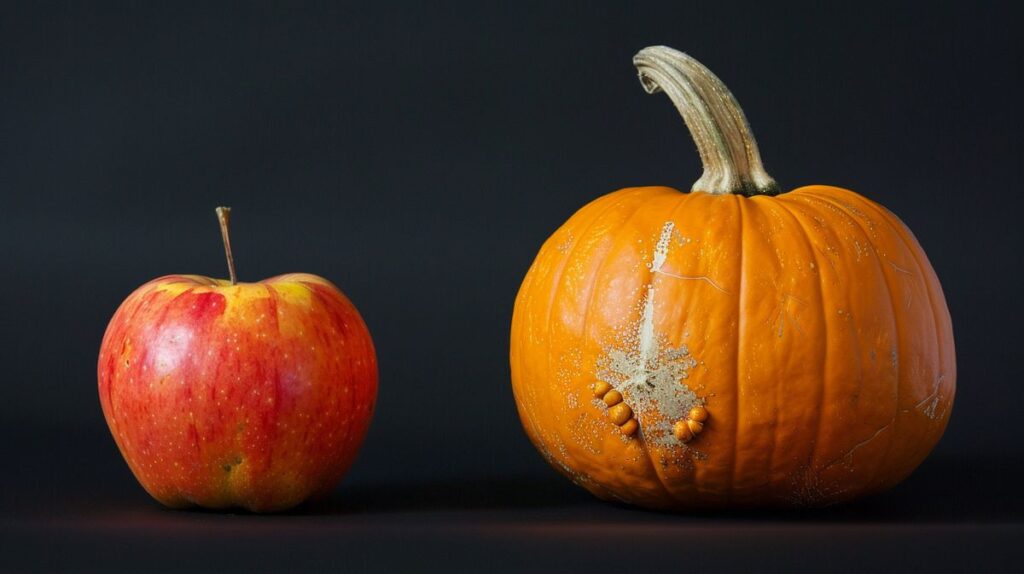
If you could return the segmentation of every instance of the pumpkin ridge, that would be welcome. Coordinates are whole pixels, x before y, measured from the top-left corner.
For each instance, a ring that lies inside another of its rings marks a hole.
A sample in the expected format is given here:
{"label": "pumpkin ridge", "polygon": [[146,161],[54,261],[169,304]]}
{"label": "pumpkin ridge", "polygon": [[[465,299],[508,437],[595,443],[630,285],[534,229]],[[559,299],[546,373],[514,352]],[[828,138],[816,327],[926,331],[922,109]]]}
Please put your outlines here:
{"label": "pumpkin ridge", "polygon": [[[643,430],[641,426],[637,439],[644,454],[644,458],[650,462],[651,466],[651,470],[662,490],[668,496],[674,498],[674,496],[667,486],[654,465],[654,462],[650,459],[650,455],[646,441],[643,437]],[[588,301],[585,307],[585,313],[583,323],[582,338],[586,338],[586,324],[593,306],[593,285],[596,285],[600,274],[603,269],[606,262],[611,258],[609,252],[600,263],[593,276],[591,286],[591,290],[588,294]],[[619,229],[627,228],[629,223],[645,208],[646,201],[642,201],[620,224]],[[644,189],[642,188],[632,188],[635,189]],[[634,408],[630,406],[631,410]]]}
{"label": "pumpkin ridge", "polygon": [[[894,444],[899,436],[899,426],[900,410],[899,393],[904,379],[901,375],[901,371],[905,369],[905,362],[899,359],[903,356],[903,337],[900,327],[900,321],[896,319],[896,306],[892,284],[889,278],[889,270],[882,264],[883,256],[879,253],[877,243],[870,240],[870,235],[857,218],[853,210],[860,210],[840,202],[834,197],[810,191],[808,194],[836,207],[859,227],[867,238],[883,276],[896,332],[897,361],[896,378],[896,387],[894,391],[895,404],[891,421],[865,440],[857,443],[844,457],[852,454],[854,450],[872,440],[891,426],[891,437],[886,444],[886,448],[880,460],[878,468],[871,476],[871,483],[879,475],[880,469],[885,469]],[[836,460],[829,465],[834,465],[840,460]],[[849,194],[856,196],[853,192]]]}
{"label": "pumpkin ridge", "polygon": [[[831,219],[831,211],[838,210],[833,206],[829,206],[833,209],[828,212],[821,211],[819,208],[823,202],[816,203],[804,200],[814,198],[805,191],[792,196],[792,200],[801,204],[824,220]],[[814,459],[808,470],[809,478],[815,485],[816,490],[823,488],[820,483],[820,473],[831,464],[832,459],[823,466],[817,462],[818,456],[817,450]],[[860,337],[856,335],[856,327],[849,323],[849,327],[853,332],[853,336],[850,341],[854,347],[855,353],[858,357],[862,355],[862,347]],[[857,379],[859,388],[863,387],[863,383],[865,376],[862,361],[857,361],[858,374]],[[841,239],[834,225],[827,223],[822,226],[828,229],[837,240]],[[827,392],[829,381],[826,377],[823,383]],[[848,312],[845,316],[848,322],[853,315]],[[841,349],[840,355],[844,354]],[[840,277],[837,270],[837,277]],[[844,291],[845,287],[839,290]],[[851,304],[853,300],[848,300]],[[824,488],[828,488],[827,484]]]}
{"label": "pumpkin ridge", "polygon": [[894,398],[893,415],[889,422],[873,432],[866,440],[858,442],[839,457],[826,463],[821,469],[822,472],[844,460],[860,447],[872,441],[886,429],[890,430],[883,455],[877,461],[872,470],[866,477],[866,484],[872,484],[881,470],[898,434],[896,433],[899,415],[899,392],[902,380],[901,371],[905,367],[900,359],[903,343],[900,333],[899,322],[896,311],[896,306],[892,298],[892,290],[886,270],[883,265],[875,243],[870,234],[845,204],[836,201],[832,198],[808,190],[803,196],[832,207],[840,216],[850,221],[854,229],[858,230],[875,255],[874,260],[884,286],[889,307],[889,314],[897,348],[897,361],[893,394]]}
{"label": "pumpkin ridge", "polygon": [[[933,328],[930,332],[935,334],[936,347],[939,357],[938,377],[932,394],[937,397],[940,390],[943,377],[950,377],[952,388],[948,400],[950,407],[955,393],[955,361],[952,372],[944,372],[944,365],[947,359],[944,351],[943,338],[944,330],[939,319],[942,307],[936,308],[936,298],[933,288],[933,282],[941,288],[934,276],[934,270],[929,274],[930,263],[922,264],[918,254],[924,255],[923,249],[911,243],[907,238],[916,240],[911,232],[896,215],[861,196],[854,194],[861,204],[877,213],[879,217],[894,233],[917,268],[918,276],[923,284],[931,311],[928,315],[932,320]],[[947,416],[945,424],[949,424]],[[952,334],[950,323],[950,336]],[[951,344],[956,343],[951,340]]]}
{"label": "pumpkin ridge", "polygon": [[[652,457],[653,454],[645,438],[642,433],[643,430],[641,426],[641,434],[639,438],[642,442],[642,447],[646,459],[650,465],[652,471],[658,480],[664,490],[672,499],[679,500],[674,491],[670,489],[664,478],[658,470],[658,466]],[[668,211],[665,216],[666,222],[674,222],[676,214],[692,196],[687,193],[679,193],[680,197],[675,206]],[[652,286],[656,277],[656,273],[652,268],[648,274],[647,284]],[[689,388],[685,382],[680,381],[678,382],[685,385]]]}
{"label": "pumpkin ridge", "polygon": [[[757,210],[761,210],[765,217],[770,217],[768,205],[775,205],[774,200],[774,196],[764,195],[766,196],[750,196],[748,207]],[[776,414],[772,429],[772,444],[769,452],[768,465],[768,481],[771,485],[772,472],[775,453],[778,441],[779,416]],[[768,243],[776,252],[778,248],[776,244],[777,239],[774,234],[762,233],[758,232],[759,239]],[[779,387],[782,385],[776,384],[773,389],[773,395],[774,405],[776,412],[780,403],[779,398]],[[752,229],[756,229],[755,225]]]}
{"label": "pumpkin ridge", "polygon": [[[544,459],[554,466],[553,455],[550,454],[547,447],[543,443],[543,427],[534,418],[534,414],[530,409],[524,408],[520,409],[521,417],[527,419],[533,430],[533,436],[530,437],[532,442],[539,443],[537,446],[542,454],[547,453]],[[601,211],[594,215],[583,227],[587,230],[600,218],[607,214],[614,207],[620,203],[620,201],[613,201],[612,194],[608,194],[593,201],[576,212],[569,220],[577,214],[583,213],[589,207],[593,207],[603,199],[607,199],[608,205],[602,206]],[[545,308],[545,320],[544,324],[547,330],[546,336],[546,341],[550,342],[550,328],[551,310],[561,281],[552,282],[551,293],[548,298],[547,306]],[[543,245],[541,250],[528,271],[527,276],[531,278],[536,270],[536,265],[548,252]],[[525,361],[526,353],[521,353],[519,370],[525,373],[526,369]],[[545,378],[550,374],[550,352],[549,350],[546,357]],[[561,265],[555,274],[559,279],[568,260],[566,257],[561,263]],[[519,307],[519,297],[525,294],[526,290],[521,287],[514,309],[514,318],[515,320],[515,307]],[[534,411],[539,408],[535,400],[533,403]],[[513,386],[514,396],[517,388]],[[551,238],[544,243],[547,245],[551,240]],[[513,325],[518,325],[514,320]],[[574,242],[573,249],[577,245]],[[524,305],[528,304],[523,300]],[[524,308],[523,312],[527,312]],[[567,222],[563,227],[569,223]]]}
{"label": "pumpkin ridge", "polygon": [[[581,240],[589,235],[590,231],[597,223],[611,212],[628,204],[627,198],[631,198],[639,193],[642,188],[627,188],[608,195],[610,200],[616,193],[625,192],[621,197],[617,197],[598,214],[593,217],[580,232],[578,237],[569,250],[563,255],[558,270],[552,278],[553,288],[546,311],[546,341],[550,342],[552,335],[552,315],[554,303],[558,299],[558,294],[564,285],[565,270],[568,266]],[[569,471],[572,467],[569,462],[575,462],[573,454],[567,449],[561,449],[560,454],[571,460],[566,460],[563,466],[570,476],[579,475],[579,471]],[[551,367],[551,358],[553,345],[547,344],[545,378],[551,380],[553,371]],[[624,220],[622,226],[632,218],[642,205],[642,203]],[[549,405],[551,392],[550,386],[545,395],[545,403]],[[565,441],[558,428],[557,432],[559,441],[564,445]],[[543,450],[548,450],[547,445],[543,445]],[[589,482],[593,482],[590,478],[586,477]]]}
{"label": "pumpkin ridge", "polygon": [[[806,228],[793,212],[789,209],[787,204],[777,200],[779,196],[767,198],[763,201],[758,201],[758,197],[751,198],[752,202],[758,204],[760,208],[766,211],[773,211],[783,219],[787,218],[793,223],[796,230],[791,232],[793,236],[798,236],[814,260],[817,292],[823,322],[827,321],[824,305],[824,298],[820,272],[817,271],[817,255]],[[777,451],[780,420],[777,415],[773,431],[772,449],[769,458],[769,482],[774,495],[775,456]],[[815,427],[820,427],[821,417],[820,406],[815,412]],[[785,394],[779,401],[778,388],[776,388],[775,405],[782,405],[786,398]],[[826,354],[828,344],[826,340],[822,346]],[[819,401],[821,401],[824,394],[823,389],[819,394]],[[827,357],[822,357],[822,364],[826,365]],[[817,443],[817,429],[814,435],[814,442]],[[820,379],[824,381],[824,372]]]}
{"label": "pumpkin ridge", "polygon": [[[817,449],[820,439],[822,424],[824,418],[822,414],[827,388],[827,370],[828,366],[830,322],[828,316],[824,280],[821,263],[811,235],[803,220],[804,214],[799,214],[791,208],[795,205],[800,205],[787,200],[783,201],[784,196],[778,196],[776,205],[791,216],[799,227],[817,267],[818,287],[822,320],[824,325],[824,341],[822,353],[820,385],[816,410],[816,422],[814,434],[814,441],[809,458],[805,464],[806,469],[812,470]],[[804,485],[796,485],[802,489]]]}
{"label": "pumpkin ridge", "polygon": [[[940,332],[938,321],[935,315],[935,303],[936,299],[930,275],[927,271],[931,266],[929,261],[926,265],[921,263],[918,253],[925,253],[919,245],[912,233],[894,213],[872,202],[861,196],[857,195],[862,204],[878,213],[882,221],[891,228],[895,236],[899,238],[910,258],[914,263],[921,278],[929,298],[929,306],[933,311],[930,315],[933,320],[937,340]],[[938,346],[940,356],[943,352],[943,345]],[[912,239],[916,243],[911,243],[908,239]]]}
{"label": "pumpkin ridge", "polygon": [[[594,287],[597,283],[600,275],[604,270],[609,259],[610,253],[604,255],[595,268],[587,288],[586,303],[584,306],[584,315],[581,326],[580,334],[581,338],[586,338],[587,334],[587,327],[591,314],[591,310],[593,306],[593,299],[595,291]],[[635,208],[624,218],[615,231],[626,228],[636,215],[638,215],[645,207],[646,201],[639,201]],[[616,241],[615,232],[610,230],[607,235],[614,237],[611,241],[613,245],[609,251],[614,251]]]}
{"label": "pumpkin ridge", "polygon": [[[746,216],[743,204],[746,198],[739,195],[734,195],[738,211],[739,259],[738,265],[739,273],[739,284],[737,295],[737,321],[735,351],[735,371],[737,380],[741,380],[741,353],[743,341],[744,325],[743,300],[746,278],[745,262]],[[733,415],[734,429],[732,437],[732,461],[729,474],[729,484],[726,492],[727,500],[731,503],[735,497],[734,488],[736,480],[736,471],[738,466],[740,421],[741,411],[740,404],[742,392],[738,384],[737,385],[733,407]]]}

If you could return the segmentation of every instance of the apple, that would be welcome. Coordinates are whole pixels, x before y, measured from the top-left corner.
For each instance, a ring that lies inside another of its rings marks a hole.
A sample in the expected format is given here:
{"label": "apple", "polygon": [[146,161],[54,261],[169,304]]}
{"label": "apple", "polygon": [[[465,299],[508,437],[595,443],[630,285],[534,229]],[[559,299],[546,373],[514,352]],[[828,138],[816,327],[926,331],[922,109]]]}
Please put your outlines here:
{"label": "apple", "polygon": [[377,364],[371,335],[356,308],[336,286],[321,277],[297,272],[253,283],[237,283],[228,234],[228,208],[217,208],[231,279],[224,280],[192,275],[168,275],[148,282],[129,295],[111,319],[101,345],[98,364],[98,385],[103,414],[123,457],[139,482],[152,497],[168,507],[243,508],[256,512],[280,511],[330,493],[350,467],[367,432],[377,393]]}

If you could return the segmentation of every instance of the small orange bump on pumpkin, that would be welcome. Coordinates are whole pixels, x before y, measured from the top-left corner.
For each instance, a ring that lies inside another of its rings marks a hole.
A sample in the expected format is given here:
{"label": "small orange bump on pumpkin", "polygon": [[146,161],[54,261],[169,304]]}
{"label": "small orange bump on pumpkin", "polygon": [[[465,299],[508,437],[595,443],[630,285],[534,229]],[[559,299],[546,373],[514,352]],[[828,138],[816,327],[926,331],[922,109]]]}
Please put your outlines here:
{"label": "small orange bump on pumpkin", "polygon": [[699,405],[690,409],[690,410],[687,416],[688,419],[700,422],[706,421],[708,417],[708,412],[705,407]]}
{"label": "small orange bump on pumpkin", "polygon": [[624,403],[619,403],[609,408],[608,411],[609,416],[614,424],[619,425],[623,425],[632,418],[633,414],[632,409]]}
{"label": "small orange bump on pumpkin", "polygon": [[634,435],[637,431],[639,427],[638,422],[636,418],[631,418],[623,424],[620,428],[621,432],[626,436],[630,436]]}
{"label": "small orange bump on pumpkin", "polygon": [[609,383],[602,381],[597,381],[591,387],[593,391],[595,397],[599,399],[603,397],[611,389],[611,385]]}
{"label": "small orange bump on pumpkin", "polygon": [[689,430],[695,435],[700,433],[703,429],[703,423],[691,419],[687,419],[686,424]]}
{"label": "small orange bump on pumpkin", "polygon": [[673,427],[673,435],[680,441],[684,443],[688,442],[692,439],[694,435],[685,421],[677,421]]}
{"label": "small orange bump on pumpkin", "polygon": [[605,394],[603,400],[607,406],[611,407],[622,402],[623,398],[620,392],[616,390],[612,390]]}

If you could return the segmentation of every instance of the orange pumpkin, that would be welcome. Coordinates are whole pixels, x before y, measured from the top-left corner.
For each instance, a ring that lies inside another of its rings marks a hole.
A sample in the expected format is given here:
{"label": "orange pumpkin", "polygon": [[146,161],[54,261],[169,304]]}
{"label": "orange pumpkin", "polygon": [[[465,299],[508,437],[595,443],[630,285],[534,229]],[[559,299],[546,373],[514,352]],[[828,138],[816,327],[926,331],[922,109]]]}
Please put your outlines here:
{"label": "orange pumpkin", "polygon": [[656,508],[828,505],[893,487],[919,465],[941,437],[951,411],[956,379],[952,327],[942,290],[927,257],[908,228],[891,211],[851,191],[829,186],[807,186],[782,194],[764,169],[742,109],[718,78],[692,58],[667,47],[643,49],[634,59],[647,92],[664,91],[680,110],[696,142],[705,170],[689,194],[665,187],[626,188],[599,198],[578,211],[546,241],[526,276],[516,300],[511,333],[512,382],[521,420],[532,442],[552,466],[600,498]]}

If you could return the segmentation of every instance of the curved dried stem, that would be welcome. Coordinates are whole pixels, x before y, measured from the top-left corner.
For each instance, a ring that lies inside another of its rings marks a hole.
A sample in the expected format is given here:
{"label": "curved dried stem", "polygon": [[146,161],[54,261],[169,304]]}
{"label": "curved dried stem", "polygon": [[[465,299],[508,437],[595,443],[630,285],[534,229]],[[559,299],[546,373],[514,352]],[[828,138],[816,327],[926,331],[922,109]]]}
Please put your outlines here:
{"label": "curved dried stem", "polygon": [[672,101],[682,116],[696,144],[704,169],[702,176],[694,183],[692,190],[715,194],[774,195],[780,191],[776,183],[764,170],[757,145],[744,114],[735,98],[724,84],[707,68],[682,52],[663,46],[643,48],[633,59],[644,88],[648,93],[664,92]]}

